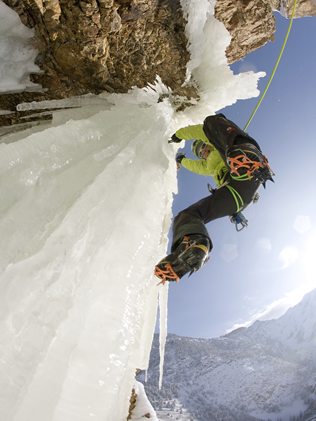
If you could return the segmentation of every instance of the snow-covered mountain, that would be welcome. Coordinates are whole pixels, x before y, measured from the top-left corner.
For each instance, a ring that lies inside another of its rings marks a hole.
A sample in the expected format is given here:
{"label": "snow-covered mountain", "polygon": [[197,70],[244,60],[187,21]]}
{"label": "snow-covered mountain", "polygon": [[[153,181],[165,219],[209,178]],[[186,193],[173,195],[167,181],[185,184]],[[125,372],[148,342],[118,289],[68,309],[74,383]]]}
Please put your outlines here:
{"label": "snow-covered mountain", "polygon": [[260,322],[258,321],[248,328],[241,328],[231,332],[228,336],[237,339],[240,337],[247,338],[251,341],[266,343],[276,342],[297,350],[312,352],[316,358],[316,289],[305,295],[302,301],[294,307],[290,308],[285,314],[278,319]]}
{"label": "snow-covered mountain", "polygon": [[[304,297],[299,304],[291,308],[279,319],[262,322],[258,321],[248,328],[241,328],[219,338],[209,340],[180,337],[176,335],[168,335],[165,353],[164,378],[162,390],[158,392],[158,369],[159,365],[158,346],[158,337],[155,338],[145,385],[146,392],[156,410],[166,407],[171,408],[170,401],[175,400],[185,406],[194,420],[210,421],[215,420],[235,421],[260,420],[306,420],[316,414],[316,289]],[[140,373],[139,380],[144,381],[144,374]],[[178,419],[182,419],[179,412]]]}

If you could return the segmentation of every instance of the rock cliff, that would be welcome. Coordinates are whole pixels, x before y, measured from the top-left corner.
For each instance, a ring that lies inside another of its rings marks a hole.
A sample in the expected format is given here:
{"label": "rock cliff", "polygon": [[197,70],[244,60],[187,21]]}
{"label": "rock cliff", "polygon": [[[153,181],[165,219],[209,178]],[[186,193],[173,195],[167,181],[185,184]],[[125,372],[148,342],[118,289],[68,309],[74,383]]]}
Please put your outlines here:
{"label": "rock cliff", "polygon": [[[31,75],[31,81],[44,87],[42,91],[4,94],[0,95],[0,109],[13,112],[0,117],[0,125],[7,126],[20,123],[34,120],[34,112],[19,112],[16,108],[20,102],[42,101],[48,99],[60,99],[89,93],[114,92],[127,92],[132,86],[143,87],[155,81],[157,75],[177,94],[189,98],[198,96],[194,88],[190,83],[183,86],[186,76],[186,65],[189,59],[185,34],[185,21],[179,0],[83,0],[79,1],[63,0],[2,0],[10,7],[18,13],[23,24],[35,30],[34,44],[39,52],[36,62],[42,73]],[[277,0],[216,0],[215,17],[222,22],[231,34],[232,40],[226,51],[227,58],[229,63],[239,60],[250,52],[274,40],[275,20],[272,10],[281,10],[282,14],[289,16],[293,7],[294,0],[289,0],[285,9]],[[313,0],[298,0],[296,16],[316,15],[316,6]],[[40,118],[51,118],[49,113]]]}
{"label": "rock cliff", "polygon": [[[290,0],[286,2],[275,0],[217,0],[215,8],[215,17],[224,24],[232,38],[230,45],[227,47],[226,54],[228,62],[232,63],[241,59],[251,52],[261,47],[269,41],[274,41],[275,23],[275,18],[272,11],[280,11],[285,18],[290,18],[293,10],[294,0]],[[316,3],[311,0],[298,0],[296,5],[294,18],[316,15]]]}

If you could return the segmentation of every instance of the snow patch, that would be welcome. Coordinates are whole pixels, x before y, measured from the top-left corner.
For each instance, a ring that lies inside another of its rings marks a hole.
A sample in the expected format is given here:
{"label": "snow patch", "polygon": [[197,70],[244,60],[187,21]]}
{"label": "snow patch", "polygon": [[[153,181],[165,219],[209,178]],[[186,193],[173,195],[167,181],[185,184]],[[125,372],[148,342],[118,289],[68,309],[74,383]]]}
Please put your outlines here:
{"label": "snow patch", "polygon": [[28,28],[22,24],[18,15],[10,8],[0,1],[0,92],[7,92],[22,91],[26,88],[29,90],[38,90],[42,87],[31,82],[29,78],[30,73],[37,73],[41,70],[33,63],[38,53],[32,45],[31,41],[34,35],[34,30]]}
{"label": "snow patch", "polygon": [[133,421],[142,421],[147,418],[153,421],[159,421],[156,415],[156,413],[149,401],[146,395],[144,387],[140,382],[136,381],[134,386],[135,394],[137,395],[136,400],[136,405],[132,412],[130,420]]}

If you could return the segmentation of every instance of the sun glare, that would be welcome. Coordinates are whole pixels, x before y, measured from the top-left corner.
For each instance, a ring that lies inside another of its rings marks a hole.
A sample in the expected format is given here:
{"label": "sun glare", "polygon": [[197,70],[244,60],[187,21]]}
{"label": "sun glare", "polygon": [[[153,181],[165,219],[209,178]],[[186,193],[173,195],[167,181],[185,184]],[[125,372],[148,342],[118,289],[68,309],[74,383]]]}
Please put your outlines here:
{"label": "sun glare", "polygon": [[287,246],[283,248],[279,255],[279,259],[282,263],[281,269],[284,269],[288,267],[297,260],[299,253],[297,248],[292,246]]}
{"label": "sun glare", "polygon": [[297,216],[293,225],[294,229],[299,233],[302,234],[306,232],[311,229],[311,224],[309,216],[302,215],[298,215],[300,216]]}

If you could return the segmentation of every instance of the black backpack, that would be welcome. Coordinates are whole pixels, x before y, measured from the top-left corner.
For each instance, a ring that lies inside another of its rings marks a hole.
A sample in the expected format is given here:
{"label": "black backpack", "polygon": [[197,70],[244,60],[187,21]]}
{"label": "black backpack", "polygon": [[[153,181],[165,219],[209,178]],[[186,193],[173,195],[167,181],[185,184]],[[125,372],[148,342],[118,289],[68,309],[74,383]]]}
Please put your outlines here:
{"label": "black backpack", "polygon": [[245,181],[251,179],[260,181],[264,187],[267,180],[275,181],[272,178],[273,172],[269,166],[267,158],[262,153],[260,147],[257,142],[234,123],[226,118],[222,113],[215,115],[209,116],[204,119],[203,130],[209,141],[218,151],[228,168],[232,178],[241,181]]}

